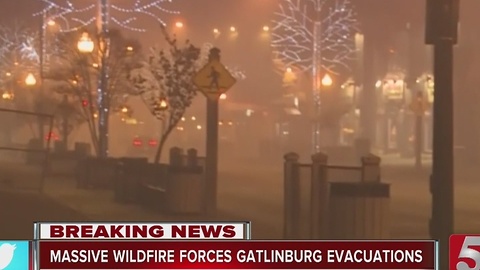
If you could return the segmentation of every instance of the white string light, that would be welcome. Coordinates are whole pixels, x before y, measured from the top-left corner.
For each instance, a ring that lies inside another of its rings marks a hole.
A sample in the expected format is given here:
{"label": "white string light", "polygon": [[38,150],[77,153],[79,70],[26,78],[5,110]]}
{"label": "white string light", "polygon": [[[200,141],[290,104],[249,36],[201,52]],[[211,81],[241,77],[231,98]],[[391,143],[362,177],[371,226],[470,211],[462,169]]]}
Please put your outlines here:
{"label": "white string light", "polygon": [[[356,15],[349,0],[281,0],[278,11],[275,14],[275,25],[272,29],[272,40],[271,42],[276,60],[282,64],[282,72],[288,67],[294,67],[301,71],[309,71],[313,69],[314,61],[314,47],[317,43],[317,49],[320,53],[320,64],[323,71],[330,73],[337,74],[341,68],[348,68],[348,62],[353,58],[355,50],[354,35],[357,30],[357,24]],[[316,22],[320,25],[320,32],[316,37],[313,29]]]}
{"label": "white string light", "polygon": [[[170,10],[163,7],[164,4],[172,2],[172,0],[135,0],[134,4],[128,8],[124,8],[113,4],[109,4],[103,8],[112,14],[102,14],[108,16],[108,20],[114,24],[128,30],[140,32],[145,32],[147,29],[133,25],[138,16],[145,16],[153,19],[162,25],[166,25],[162,18],[162,14],[166,14],[170,15],[179,14],[179,12]],[[98,6],[95,4],[80,8],[76,7],[70,0],[39,0],[45,4],[44,9],[34,14],[34,16],[45,16],[49,19],[61,23],[60,32],[66,32],[77,31],[95,22],[97,18],[93,16],[87,19],[83,18],[85,13],[90,12],[94,13],[94,9]],[[44,26],[46,28],[47,21]],[[125,19],[121,18],[129,17]]]}

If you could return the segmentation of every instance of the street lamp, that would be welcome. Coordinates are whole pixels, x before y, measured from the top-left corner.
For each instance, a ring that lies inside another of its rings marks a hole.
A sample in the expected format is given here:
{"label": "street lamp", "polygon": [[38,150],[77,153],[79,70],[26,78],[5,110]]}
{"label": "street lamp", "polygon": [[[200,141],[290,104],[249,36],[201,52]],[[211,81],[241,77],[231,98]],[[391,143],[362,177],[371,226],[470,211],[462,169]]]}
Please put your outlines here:
{"label": "street lamp", "polygon": [[222,100],[225,100],[227,97],[228,96],[224,93],[222,93],[219,98]]}
{"label": "street lamp", "polygon": [[322,86],[326,86],[327,87],[332,85],[333,84],[333,80],[329,74],[325,74],[321,81]]}
{"label": "street lamp", "polygon": [[263,26],[263,31],[265,32],[269,32],[270,29],[269,26]]}
{"label": "street lamp", "polygon": [[32,73],[29,73],[25,79],[25,84],[28,86],[32,86],[36,85],[37,81],[35,77]]}
{"label": "street lamp", "polygon": [[159,108],[160,110],[164,110],[168,109],[168,103],[166,99],[165,98],[161,98],[159,102]]}
{"label": "street lamp", "polygon": [[94,48],[94,43],[87,32],[84,32],[80,38],[77,44],[77,47],[80,52],[85,53],[89,53],[93,52]]}
{"label": "street lamp", "polygon": [[177,22],[176,21],[175,26],[178,28],[183,28],[184,26],[183,22],[179,22],[181,21]]}

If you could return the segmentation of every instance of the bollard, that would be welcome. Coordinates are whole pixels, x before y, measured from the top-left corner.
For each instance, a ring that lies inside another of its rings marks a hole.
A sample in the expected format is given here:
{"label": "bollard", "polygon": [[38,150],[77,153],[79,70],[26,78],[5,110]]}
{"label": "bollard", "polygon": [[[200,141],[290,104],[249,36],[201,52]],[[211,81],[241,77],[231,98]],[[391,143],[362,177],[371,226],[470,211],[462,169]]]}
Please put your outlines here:
{"label": "bollard", "polygon": [[300,200],[299,195],[300,191],[299,182],[299,169],[298,165],[299,155],[292,152],[285,155],[284,158],[285,162],[284,163],[284,239],[296,239],[298,234],[299,226],[299,213],[298,209],[300,208],[299,202]]}
{"label": "bollard", "polygon": [[327,176],[327,168],[328,156],[323,153],[319,153],[312,155],[312,170],[311,177],[312,181],[311,186],[311,239],[324,239],[327,235],[327,228],[328,202],[329,186]]}
{"label": "bollard", "polygon": [[182,149],[178,147],[172,147],[170,150],[170,166],[175,167],[182,167],[183,165],[183,156],[182,158],[183,153],[183,149]]}
{"label": "bollard", "polygon": [[362,174],[361,181],[365,183],[378,183],[381,181],[380,176],[380,168],[381,158],[372,154],[369,154],[361,158],[362,168]]}
{"label": "bollard", "polygon": [[198,153],[196,149],[192,148],[187,151],[187,159],[186,163],[187,167],[193,168],[198,167]]}

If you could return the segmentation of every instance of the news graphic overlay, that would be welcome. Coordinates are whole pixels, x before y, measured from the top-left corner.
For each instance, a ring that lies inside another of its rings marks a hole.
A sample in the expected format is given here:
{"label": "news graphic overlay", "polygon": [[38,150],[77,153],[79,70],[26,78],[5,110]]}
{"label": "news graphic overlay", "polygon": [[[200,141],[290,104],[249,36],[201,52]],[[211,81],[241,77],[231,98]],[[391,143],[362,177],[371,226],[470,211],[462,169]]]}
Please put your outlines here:
{"label": "news graphic overlay", "polygon": [[201,223],[197,222],[188,222],[176,223],[168,222],[156,223],[152,222],[150,223],[36,223],[34,229],[35,239],[38,240],[190,240],[194,239],[199,240],[215,239],[216,240],[238,240],[251,239],[250,222],[205,222]]}
{"label": "news graphic overlay", "polygon": [[30,245],[29,241],[0,241],[0,270],[30,270],[30,261],[31,257],[30,250]]}
{"label": "news graphic overlay", "polygon": [[451,235],[449,242],[449,257],[450,270],[476,270],[480,269],[480,235],[471,235],[459,234],[457,235]]}
{"label": "news graphic overlay", "polygon": [[435,269],[436,253],[437,246],[435,241],[237,241],[113,241],[50,241],[39,241],[39,256],[40,260],[39,269],[43,270],[58,269],[234,269],[409,269]]}

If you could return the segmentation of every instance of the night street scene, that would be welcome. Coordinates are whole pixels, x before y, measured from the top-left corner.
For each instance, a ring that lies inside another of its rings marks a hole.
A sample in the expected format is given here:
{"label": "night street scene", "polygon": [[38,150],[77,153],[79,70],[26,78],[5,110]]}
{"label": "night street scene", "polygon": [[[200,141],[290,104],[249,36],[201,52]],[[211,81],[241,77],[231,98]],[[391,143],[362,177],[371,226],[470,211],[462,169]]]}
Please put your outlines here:
{"label": "night street scene", "polygon": [[311,0],[1,0],[0,9],[0,239],[31,239],[33,221],[251,221],[253,239],[440,239],[440,254],[448,254],[448,239],[451,234],[480,234],[480,165],[480,30],[480,1],[474,0]]}

